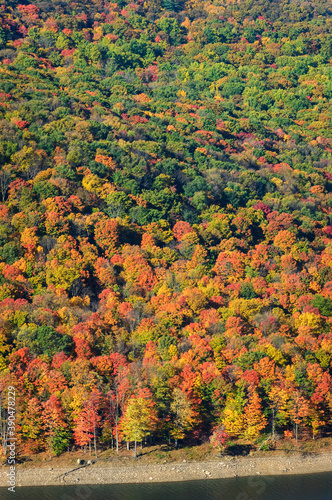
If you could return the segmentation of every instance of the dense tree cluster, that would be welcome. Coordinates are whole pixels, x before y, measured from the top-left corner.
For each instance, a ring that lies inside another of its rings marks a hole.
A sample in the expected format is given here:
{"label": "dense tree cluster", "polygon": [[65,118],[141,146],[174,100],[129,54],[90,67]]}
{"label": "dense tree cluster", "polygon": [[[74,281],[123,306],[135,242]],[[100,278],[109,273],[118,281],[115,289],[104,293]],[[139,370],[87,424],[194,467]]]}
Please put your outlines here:
{"label": "dense tree cluster", "polygon": [[332,75],[332,7],[326,0],[296,1],[151,0],[134,2],[38,1],[32,4],[10,0],[0,7],[0,359],[2,399],[9,381],[16,386],[18,398],[18,436],[21,453],[33,453],[47,449],[59,455],[70,446],[118,447],[122,441],[139,442],[152,435],[161,439],[211,439],[221,450],[228,438],[253,443],[260,436],[322,436],[330,431],[332,402],[332,150],[331,121]]}

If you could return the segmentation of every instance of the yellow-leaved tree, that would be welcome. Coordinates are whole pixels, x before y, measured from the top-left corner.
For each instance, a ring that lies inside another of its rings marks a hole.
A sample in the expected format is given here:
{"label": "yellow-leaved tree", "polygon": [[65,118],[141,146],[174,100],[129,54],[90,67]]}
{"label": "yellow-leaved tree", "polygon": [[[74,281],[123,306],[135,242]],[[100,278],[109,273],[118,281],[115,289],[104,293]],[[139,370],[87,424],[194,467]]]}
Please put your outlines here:
{"label": "yellow-leaved tree", "polygon": [[179,388],[175,388],[172,393],[172,402],[170,407],[172,419],[170,434],[174,438],[175,442],[175,446],[177,449],[178,439],[183,439],[188,431],[192,429],[195,419],[195,412],[192,407],[192,403],[186,394]]}
{"label": "yellow-leaved tree", "polygon": [[229,436],[234,437],[238,437],[243,434],[245,422],[243,413],[243,409],[245,401],[241,395],[237,394],[235,397],[231,395],[227,397],[226,402],[225,408],[223,412],[222,421],[225,430]]}
{"label": "yellow-leaved tree", "polygon": [[155,407],[155,403],[152,401],[150,392],[146,390],[139,392],[138,396],[132,396],[129,400],[121,421],[121,427],[124,438],[127,440],[135,443],[134,453],[134,457],[137,458],[137,442],[142,442],[143,438],[151,434],[155,430],[157,422],[157,413]]}

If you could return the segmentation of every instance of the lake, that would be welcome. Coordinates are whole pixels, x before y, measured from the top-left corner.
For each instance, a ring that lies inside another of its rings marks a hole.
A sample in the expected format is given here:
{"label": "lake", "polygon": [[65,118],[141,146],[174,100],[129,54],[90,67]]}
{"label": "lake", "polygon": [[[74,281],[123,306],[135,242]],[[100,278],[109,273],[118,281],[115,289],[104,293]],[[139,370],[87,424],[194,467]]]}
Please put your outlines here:
{"label": "lake", "polygon": [[17,488],[16,493],[9,492],[6,488],[0,488],[0,500],[7,500],[112,500],[332,500],[332,473],[284,476],[259,476],[243,478],[165,483],[160,484],[99,485],[32,487],[25,487]]}

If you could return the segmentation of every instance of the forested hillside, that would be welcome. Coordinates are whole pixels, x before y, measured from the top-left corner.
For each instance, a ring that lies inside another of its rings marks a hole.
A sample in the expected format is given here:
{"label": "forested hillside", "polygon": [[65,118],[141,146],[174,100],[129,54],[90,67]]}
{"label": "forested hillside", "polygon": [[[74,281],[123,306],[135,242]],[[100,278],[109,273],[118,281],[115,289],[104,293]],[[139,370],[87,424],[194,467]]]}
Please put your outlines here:
{"label": "forested hillside", "polygon": [[300,439],[328,436],[331,429],[332,389],[332,107],[332,5],[327,0],[295,1],[152,0],[133,2],[43,0],[30,3],[7,0],[0,8],[0,305],[0,381],[4,406],[8,384],[17,387],[17,433],[20,455],[49,450],[57,455],[76,445],[102,449],[151,436],[158,441],[212,442],[222,449],[229,441],[254,444],[265,436]]}

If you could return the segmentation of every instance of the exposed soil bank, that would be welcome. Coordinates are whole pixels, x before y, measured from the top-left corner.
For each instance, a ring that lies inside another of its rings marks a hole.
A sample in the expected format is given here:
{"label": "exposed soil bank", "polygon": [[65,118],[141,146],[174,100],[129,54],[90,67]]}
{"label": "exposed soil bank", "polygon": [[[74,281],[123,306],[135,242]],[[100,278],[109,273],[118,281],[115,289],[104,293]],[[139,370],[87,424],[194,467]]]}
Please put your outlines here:
{"label": "exposed soil bank", "polygon": [[[106,484],[156,482],[167,482],[191,480],[228,478],[238,476],[293,474],[302,474],[332,471],[332,453],[306,454],[284,454],[276,456],[244,457],[223,457],[218,460],[201,462],[168,463],[143,465],[128,463],[114,463],[97,462],[86,467],[72,466],[60,468],[52,468],[50,464],[31,468],[21,465],[16,466],[16,486],[36,486],[68,484]],[[8,486],[7,477],[9,466],[2,466],[0,472],[0,487]]]}

